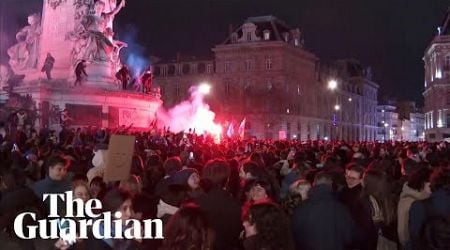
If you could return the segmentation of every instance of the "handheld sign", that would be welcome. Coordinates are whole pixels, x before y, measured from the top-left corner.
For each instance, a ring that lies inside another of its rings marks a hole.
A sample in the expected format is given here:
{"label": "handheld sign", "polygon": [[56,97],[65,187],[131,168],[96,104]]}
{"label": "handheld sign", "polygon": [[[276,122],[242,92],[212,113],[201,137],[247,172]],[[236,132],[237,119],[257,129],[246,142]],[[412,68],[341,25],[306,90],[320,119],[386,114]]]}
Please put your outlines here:
{"label": "handheld sign", "polygon": [[124,180],[129,177],[132,162],[133,152],[134,154],[135,136],[116,135],[112,135],[109,142],[108,151],[106,159],[106,167],[104,177],[105,182],[116,181]]}

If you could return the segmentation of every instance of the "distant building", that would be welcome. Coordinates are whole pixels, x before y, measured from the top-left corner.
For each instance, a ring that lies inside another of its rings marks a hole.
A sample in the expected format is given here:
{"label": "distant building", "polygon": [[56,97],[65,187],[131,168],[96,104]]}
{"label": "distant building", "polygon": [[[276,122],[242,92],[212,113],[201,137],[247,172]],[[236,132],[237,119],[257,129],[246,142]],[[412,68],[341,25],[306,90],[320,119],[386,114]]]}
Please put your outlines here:
{"label": "distant building", "polygon": [[[246,136],[251,137],[274,139],[285,138],[306,140],[327,139],[363,140],[371,141],[375,140],[377,130],[376,115],[378,84],[372,80],[371,70],[363,68],[357,60],[340,60],[325,64],[320,62],[319,58],[305,48],[303,35],[299,28],[292,28],[274,16],[249,17],[241,26],[231,32],[224,42],[213,47],[214,57],[208,60],[200,60],[189,58],[163,62],[154,65],[154,83],[160,87],[165,107],[172,107],[186,98],[189,87],[207,80],[212,86],[212,94],[207,98],[212,108],[222,122],[234,121],[237,125],[245,116],[247,120]],[[331,90],[327,88],[329,81],[335,81],[337,87]]]}
{"label": "distant building", "polygon": [[398,130],[401,130],[401,122],[395,106],[391,105],[379,105],[377,108],[377,119],[378,123],[377,124],[378,126],[377,141],[396,140],[401,140],[401,132]]}
{"label": "distant building", "polygon": [[390,140],[397,141],[424,141],[424,115],[416,106],[414,102],[392,102],[386,105],[379,105],[377,108],[377,121],[378,127],[377,140],[380,141]]}
{"label": "distant building", "polygon": [[425,106],[424,110],[425,116],[425,136],[428,141],[440,141],[446,138],[450,138],[450,21],[450,12],[447,13],[442,26],[438,27],[438,32],[427,47],[423,58],[425,66],[425,79],[424,84],[425,90],[423,93],[425,100]]}

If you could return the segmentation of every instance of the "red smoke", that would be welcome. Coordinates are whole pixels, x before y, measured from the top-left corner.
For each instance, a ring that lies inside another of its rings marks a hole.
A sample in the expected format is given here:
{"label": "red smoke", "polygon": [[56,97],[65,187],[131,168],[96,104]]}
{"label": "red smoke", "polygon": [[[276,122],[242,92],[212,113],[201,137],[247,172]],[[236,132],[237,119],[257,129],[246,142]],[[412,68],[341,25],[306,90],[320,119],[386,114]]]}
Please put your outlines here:
{"label": "red smoke", "polygon": [[209,105],[204,102],[204,97],[207,93],[203,90],[202,86],[194,86],[189,89],[191,95],[190,99],[181,103],[167,111],[162,108],[158,111],[158,127],[163,127],[161,126],[170,127],[170,131],[177,133],[182,131],[186,132],[190,129],[195,129],[196,134],[211,134],[217,137],[222,135],[222,128],[220,124],[214,122],[215,114],[214,112],[210,110]]}

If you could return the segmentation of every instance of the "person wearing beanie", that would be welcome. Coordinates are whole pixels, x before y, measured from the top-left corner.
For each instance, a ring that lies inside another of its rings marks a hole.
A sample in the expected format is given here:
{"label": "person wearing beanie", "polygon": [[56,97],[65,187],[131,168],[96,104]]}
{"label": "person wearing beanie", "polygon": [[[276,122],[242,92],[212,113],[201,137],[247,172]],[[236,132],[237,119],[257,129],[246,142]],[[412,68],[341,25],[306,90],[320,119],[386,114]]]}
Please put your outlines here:
{"label": "person wearing beanie", "polygon": [[185,185],[189,186],[192,190],[199,188],[200,178],[197,170],[193,168],[185,168],[175,173],[172,177],[172,184]]}
{"label": "person wearing beanie", "polygon": [[201,191],[200,184],[200,179],[199,174],[197,170],[193,168],[184,168],[171,176],[171,180],[170,182],[171,184],[180,185],[186,186],[188,188],[188,192],[190,197],[193,198],[199,197],[203,192]]}

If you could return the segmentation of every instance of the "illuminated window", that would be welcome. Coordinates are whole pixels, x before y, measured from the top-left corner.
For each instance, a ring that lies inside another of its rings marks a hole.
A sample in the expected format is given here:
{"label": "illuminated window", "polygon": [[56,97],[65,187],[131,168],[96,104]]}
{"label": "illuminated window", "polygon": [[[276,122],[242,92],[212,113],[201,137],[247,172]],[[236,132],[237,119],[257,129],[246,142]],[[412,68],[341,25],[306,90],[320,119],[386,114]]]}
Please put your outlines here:
{"label": "illuminated window", "polygon": [[212,64],[208,64],[207,66],[207,70],[206,70],[208,74],[211,74],[213,71],[213,65]]}

